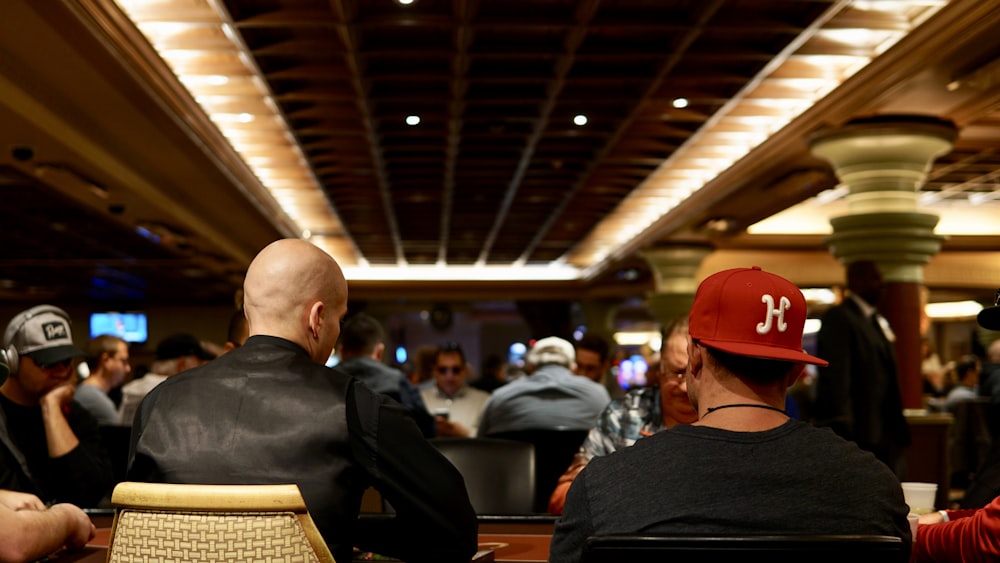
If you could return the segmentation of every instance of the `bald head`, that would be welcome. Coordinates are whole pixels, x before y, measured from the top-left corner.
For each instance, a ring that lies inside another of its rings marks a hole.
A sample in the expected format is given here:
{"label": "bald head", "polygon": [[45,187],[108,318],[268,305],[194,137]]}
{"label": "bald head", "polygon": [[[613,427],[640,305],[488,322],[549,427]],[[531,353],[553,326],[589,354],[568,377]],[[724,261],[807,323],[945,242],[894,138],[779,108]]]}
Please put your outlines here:
{"label": "bald head", "polygon": [[288,339],[304,347],[315,361],[325,362],[339,336],[339,322],[346,312],[347,283],[337,262],[325,252],[309,242],[298,239],[283,239],[270,244],[257,255],[249,267],[244,283],[244,300],[250,335],[269,335]]}

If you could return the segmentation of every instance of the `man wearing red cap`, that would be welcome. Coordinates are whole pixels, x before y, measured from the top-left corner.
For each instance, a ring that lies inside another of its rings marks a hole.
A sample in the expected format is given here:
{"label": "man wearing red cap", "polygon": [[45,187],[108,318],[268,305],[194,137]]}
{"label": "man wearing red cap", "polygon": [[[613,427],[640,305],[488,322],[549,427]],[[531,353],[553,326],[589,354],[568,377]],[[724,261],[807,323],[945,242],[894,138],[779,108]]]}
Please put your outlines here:
{"label": "man wearing red cap", "polygon": [[900,483],[886,465],[831,431],[789,418],[784,411],[786,389],[799,377],[806,363],[824,365],[826,361],[803,352],[801,342],[807,307],[801,291],[787,280],[753,267],[727,270],[710,276],[699,286],[689,317],[689,362],[685,377],[689,396],[700,420],[640,440],[633,446],[591,461],[570,487],[563,517],[557,522],[550,549],[551,563],[578,562],[588,536],[615,534],[671,535],[874,534],[900,537],[908,550],[911,537]]}

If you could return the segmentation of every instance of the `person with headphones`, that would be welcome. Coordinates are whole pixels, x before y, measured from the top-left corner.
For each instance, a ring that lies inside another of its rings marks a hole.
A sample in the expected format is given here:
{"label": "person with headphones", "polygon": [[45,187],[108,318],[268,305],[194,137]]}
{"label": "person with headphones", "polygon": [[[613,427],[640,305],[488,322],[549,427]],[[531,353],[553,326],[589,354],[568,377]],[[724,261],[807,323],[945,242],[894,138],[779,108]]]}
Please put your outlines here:
{"label": "person with headphones", "polygon": [[81,406],[73,401],[74,392],[73,361],[86,355],[73,344],[69,317],[62,309],[49,305],[40,305],[22,312],[11,320],[4,333],[2,359],[9,367],[9,376],[0,388],[0,488],[35,494],[46,503],[66,502],[81,506],[95,506],[110,490],[113,480],[111,463],[103,446],[97,421]]}
{"label": "person with headphones", "polygon": [[[64,549],[72,550],[83,546],[97,534],[95,526],[84,512],[74,505],[63,503],[47,507],[36,495],[0,489],[0,563],[34,561]],[[1,350],[0,355],[0,386],[6,381],[10,372],[6,350]]]}

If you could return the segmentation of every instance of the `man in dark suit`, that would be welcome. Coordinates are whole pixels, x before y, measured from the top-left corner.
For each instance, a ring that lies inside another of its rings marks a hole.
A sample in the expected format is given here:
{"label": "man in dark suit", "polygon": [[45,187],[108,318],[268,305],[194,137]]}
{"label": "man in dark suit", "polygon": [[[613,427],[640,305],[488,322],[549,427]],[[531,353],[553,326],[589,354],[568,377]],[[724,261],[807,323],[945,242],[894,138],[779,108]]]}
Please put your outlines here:
{"label": "man in dark suit", "polygon": [[818,355],[829,361],[829,366],[819,368],[815,409],[818,424],[831,427],[838,434],[857,443],[861,448],[870,451],[903,478],[903,450],[910,442],[909,430],[903,414],[893,342],[894,336],[885,318],[878,314],[876,307],[883,291],[882,277],[877,265],[870,261],[856,261],[847,266],[848,296],[824,315],[818,338]]}

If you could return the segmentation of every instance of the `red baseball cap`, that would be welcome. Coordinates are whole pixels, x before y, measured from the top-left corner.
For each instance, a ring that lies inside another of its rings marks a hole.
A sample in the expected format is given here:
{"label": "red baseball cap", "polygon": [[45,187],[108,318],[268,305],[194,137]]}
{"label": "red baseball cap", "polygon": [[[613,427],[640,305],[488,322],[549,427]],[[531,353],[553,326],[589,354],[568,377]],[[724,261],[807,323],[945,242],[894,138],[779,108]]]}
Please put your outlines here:
{"label": "red baseball cap", "polygon": [[798,287],[782,277],[755,268],[735,268],[716,273],[704,280],[697,290],[689,317],[689,332],[692,338],[709,347],[738,355],[827,366],[829,362],[804,352],[802,345],[802,335],[807,313],[806,301]]}

